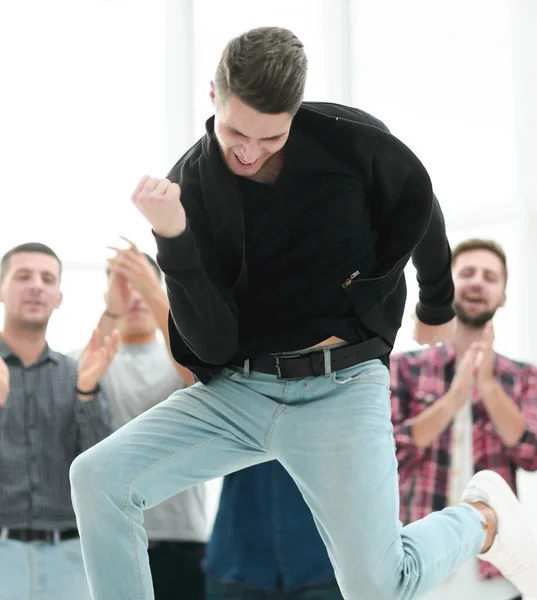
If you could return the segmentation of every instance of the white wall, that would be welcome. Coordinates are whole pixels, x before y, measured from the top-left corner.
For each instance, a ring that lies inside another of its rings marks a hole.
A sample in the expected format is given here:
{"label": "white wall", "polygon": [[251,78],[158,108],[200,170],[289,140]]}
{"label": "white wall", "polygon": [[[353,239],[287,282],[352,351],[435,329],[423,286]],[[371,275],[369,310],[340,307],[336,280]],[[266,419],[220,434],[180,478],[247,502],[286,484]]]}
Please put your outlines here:
{"label": "white wall", "polygon": [[[537,254],[536,232],[537,184],[533,169],[536,163],[537,107],[537,3],[533,0],[292,0],[251,3],[211,0],[21,0],[0,5],[1,37],[0,81],[8,82],[9,93],[2,93],[0,152],[2,179],[0,222],[0,253],[23,241],[38,240],[52,245],[65,261],[64,305],[51,322],[50,341],[61,351],[82,344],[102,309],[106,245],[116,243],[118,233],[132,237],[142,249],[154,254],[154,244],[147,225],[130,204],[129,194],[142,174],[164,175],[176,159],[203,132],[204,120],[212,113],[207,91],[222,47],[230,37],[252,26],[276,24],[290,27],[304,40],[311,61],[307,98],[353,103],[381,118],[425,162],[446,216],[452,243],[473,235],[494,238],[505,246],[510,264],[509,303],[497,319],[497,350],[514,357],[537,362],[537,346],[532,311],[537,285],[533,267]],[[412,348],[410,316],[417,292],[410,266],[408,309],[396,349]],[[521,477],[523,497],[537,510],[537,482],[534,476]]]}

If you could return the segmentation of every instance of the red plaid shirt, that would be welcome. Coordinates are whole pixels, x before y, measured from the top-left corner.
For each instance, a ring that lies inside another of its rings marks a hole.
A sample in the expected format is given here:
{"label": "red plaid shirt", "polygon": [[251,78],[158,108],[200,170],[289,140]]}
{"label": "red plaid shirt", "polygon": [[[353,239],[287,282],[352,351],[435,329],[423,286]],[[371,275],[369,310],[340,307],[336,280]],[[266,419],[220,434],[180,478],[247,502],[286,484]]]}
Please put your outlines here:
{"label": "red plaid shirt", "polygon": [[[417,448],[414,443],[411,428],[413,419],[448,391],[455,372],[455,352],[451,346],[440,346],[424,350],[391,355],[392,416],[399,468],[400,490],[400,517],[403,524],[407,524],[446,507],[450,472],[451,425],[427,448]],[[521,468],[530,471],[537,471],[537,369],[532,366],[495,354],[494,374],[507,394],[523,412],[526,418],[527,430],[516,447],[506,447],[497,434],[477,391],[473,391],[473,450],[475,472],[488,468],[501,474],[516,493],[516,469]],[[483,578],[493,578],[500,574],[490,563],[480,562],[480,573]]]}

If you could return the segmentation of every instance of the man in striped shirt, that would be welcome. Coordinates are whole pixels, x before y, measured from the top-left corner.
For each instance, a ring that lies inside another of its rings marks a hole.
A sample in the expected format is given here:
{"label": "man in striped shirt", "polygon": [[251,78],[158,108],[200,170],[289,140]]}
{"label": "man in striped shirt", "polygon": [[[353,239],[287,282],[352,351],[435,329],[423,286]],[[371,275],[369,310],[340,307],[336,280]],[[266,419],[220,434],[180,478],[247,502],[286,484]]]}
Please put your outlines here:
{"label": "man in striped shirt", "polygon": [[105,399],[97,382],[110,364],[119,344],[117,334],[108,337],[101,346],[97,329],[78,367],[75,360],[50,349],[46,341],[47,326],[52,312],[60,306],[62,298],[60,290],[61,262],[49,247],[37,242],[16,246],[3,256],[0,267],[0,299],[4,306],[4,324],[0,339],[0,599],[5,600],[88,600],[89,596],[70,493],[69,466],[76,456],[108,435],[111,425]]}

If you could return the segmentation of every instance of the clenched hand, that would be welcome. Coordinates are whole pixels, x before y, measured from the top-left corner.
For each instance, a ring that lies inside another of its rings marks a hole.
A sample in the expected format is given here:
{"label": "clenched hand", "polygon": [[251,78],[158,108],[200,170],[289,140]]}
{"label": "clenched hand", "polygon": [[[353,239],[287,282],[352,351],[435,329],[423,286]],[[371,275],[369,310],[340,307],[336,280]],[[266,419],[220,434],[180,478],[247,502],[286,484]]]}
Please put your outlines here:
{"label": "clenched hand", "polygon": [[186,228],[186,215],[180,200],[181,191],[179,185],[171,182],[167,179],[152,178],[145,175],[138,184],[131,197],[133,203],[144,216],[151,225],[154,232],[161,237],[171,238],[180,235]]}

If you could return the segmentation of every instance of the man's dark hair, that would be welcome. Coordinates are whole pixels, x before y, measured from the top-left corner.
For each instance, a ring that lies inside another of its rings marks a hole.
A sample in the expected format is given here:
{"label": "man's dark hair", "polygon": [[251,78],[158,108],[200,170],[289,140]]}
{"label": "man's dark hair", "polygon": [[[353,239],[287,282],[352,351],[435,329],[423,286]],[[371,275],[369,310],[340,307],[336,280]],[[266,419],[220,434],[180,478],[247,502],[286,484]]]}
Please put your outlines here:
{"label": "man's dark hair", "polygon": [[294,116],[303,100],[307,73],[307,59],[302,42],[289,30],[278,27],[262,27],[248,31],[229,41],[223,52],[215,74],[215,88],[218,101],[225,103],[231,95],[235,95],[243,102],[259,112],[267,114],[277,114],[287,112]]}
{"label": "man's dark hair", "polygon": [[[148,254],[144,252],[143,255],[154,269],[157,274],[159,281],[162,282],[162,272],[159,267],[156,261]],[[106,267],[106,272],[107,278],[110,274],[110,269]]]}
{"label": "man's dark hair", "polygon": [[16,254],[25,253],[36,253],[45,254],[54,257],[59,264],[60,276],[61,279],[62,267],[62,262],[54,251],[47,245],[37,242],[30,242],[16,246],[5,253],[0,262],[0,283],[3,282],[5,275],[8,270],[11,257]]}
{"label": "man's dark hair", "polygon": [[506,256],[505,252],[501,246],[495,241],[486,239],[472,238],[459,243],[452,251],[452,264],[454,265],[457,258],[464,253],[477,250],[485,250],[490,252],[498,257],[503,265],[505,280],[507,283],[508,272]]}
{"label": "man's dark hair", "polygon": [[159,281],[163,282],[162,281],[162,272],[159,267],[157,263],[149,254],[145,253],[142,253],[154,269],[156,271]]}

